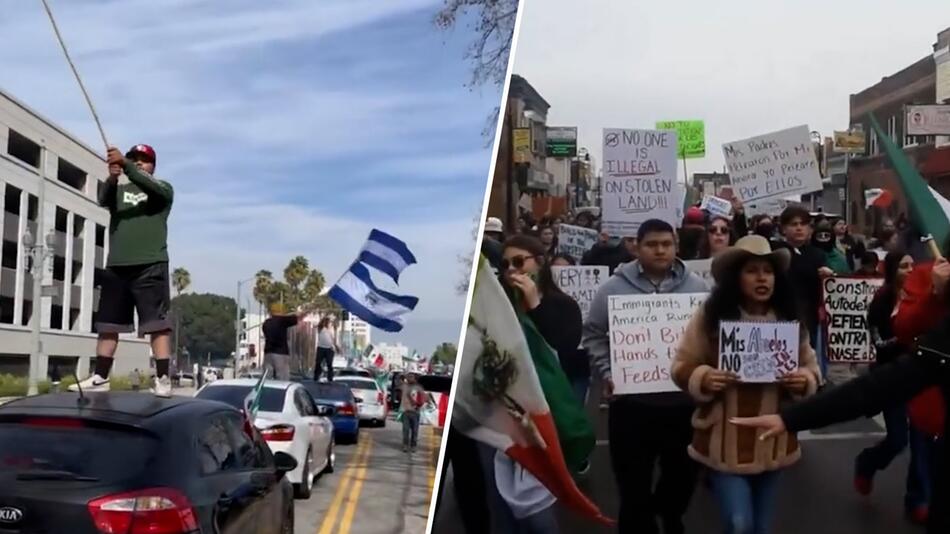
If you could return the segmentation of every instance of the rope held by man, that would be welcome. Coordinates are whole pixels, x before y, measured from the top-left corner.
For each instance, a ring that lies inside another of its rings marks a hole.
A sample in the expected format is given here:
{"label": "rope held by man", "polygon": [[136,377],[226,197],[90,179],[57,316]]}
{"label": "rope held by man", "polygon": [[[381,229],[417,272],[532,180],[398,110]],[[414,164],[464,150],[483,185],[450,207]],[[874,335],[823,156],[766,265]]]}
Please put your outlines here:
{"label": "rope held by man", "polygon": [[89,95],[65,45],[47,0],[41,0],[52,26],[57,39],[62,49],[68,63],[78,83],[88,105],[98,128],[103,144],[107,150],[110,146],[105,135],[101,122]]}

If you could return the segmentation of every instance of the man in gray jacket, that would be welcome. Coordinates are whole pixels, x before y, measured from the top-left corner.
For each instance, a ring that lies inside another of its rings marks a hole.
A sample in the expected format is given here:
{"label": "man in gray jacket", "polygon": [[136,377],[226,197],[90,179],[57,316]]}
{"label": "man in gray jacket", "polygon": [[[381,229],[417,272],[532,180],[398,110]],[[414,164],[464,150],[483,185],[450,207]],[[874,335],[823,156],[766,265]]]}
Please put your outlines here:
{"label": "man in gray jacket", "polygon": [[[658,533],[657,516],[662,521],[664,534],[679,534],[683,532],[682,517],[687,508],[694,489],[699,466],[686,454],[692,435],[691,420],[693,405],[687,394],[679,391],[675,392],[615,396],[611,373],[608,296],[667,293],[705,293],[710,289],[701,278],[687,270],[685,264],[676,257],[676,234],[671,224],[652,218],[638,228],[638,260],[619,266],[612,277],[597,292],[583,328],[583,345],[591,355],[593,372],[598,373],[603,383],[602,398],[609,402],[608,428],[611,459],[621,498],[618,526],[618,533]],[[660,465],[660,476],[654,492],[653,475],[657,459]]]}

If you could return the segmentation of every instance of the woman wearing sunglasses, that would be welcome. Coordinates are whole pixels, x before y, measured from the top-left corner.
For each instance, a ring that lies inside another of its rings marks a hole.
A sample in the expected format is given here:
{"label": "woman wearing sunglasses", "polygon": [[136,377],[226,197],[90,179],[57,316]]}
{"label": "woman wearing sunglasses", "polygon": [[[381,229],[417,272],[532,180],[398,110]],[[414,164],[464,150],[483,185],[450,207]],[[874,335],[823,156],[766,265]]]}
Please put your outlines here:
{"label": "woman wearing sunglasses", "polygon": [[[572,384],[576,378],[582,321],[580,308],[576,302],[555,285],[550,265],[545,258],[548,248],[536,238],[525,235],[517,235],[506,240],[503,251],[502,272],[503,285],[512,290],[514,305],[530,317],[545,340],[557,353],[562,367]],[[495,499],[496,507],[494,511],[500,522],[506,525],[505,532],[522,532],[528,534],[557,533],[557,519],[553,505],[557,500],[540,482],[504,454],[495,453],[493,466],[495,483],[502,503]],[[589,377],[588,369],[585,378]]]}
{"label": "woman wearing sunglasses", "polygon": [[711,218],[706,228],[706,234],[701,247],[701,258],[714,258],[724,251],[729,248],[733,241],[733,234],[731,221],[724,217],[718,216]]}

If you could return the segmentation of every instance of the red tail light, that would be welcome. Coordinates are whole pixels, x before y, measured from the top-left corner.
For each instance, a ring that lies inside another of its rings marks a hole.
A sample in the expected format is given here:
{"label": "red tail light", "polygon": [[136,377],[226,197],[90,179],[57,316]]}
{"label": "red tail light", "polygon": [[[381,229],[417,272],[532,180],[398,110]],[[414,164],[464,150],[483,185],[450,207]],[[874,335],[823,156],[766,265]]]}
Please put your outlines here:
{"label": "red tail light", "polygon": [[384,404],[385,400],[384,393],[380,390],[377,394],[377,403],[381,405]]}
{"label": "red tail light", "polygon": [[355,415],[355,407],[351,404],[348,403],[341,406],[337,409],[337,414],[342,415]]}
{"label": "red tail light", "polygon": [[29,426],[52,428],[84,428],[85,424],[82,420],[69,418],[39,417],[31,417],[23,419],[22,424]]}
{"label": "red tail light", "polygon": [[291,425],[276,425],[260,431],[263,438],[267,441],[292,441],[295,433],[295,427]]}
{"label": "red tail light", "polygon": [[175,490],[168,488],[154,488],[139,491],[116,494],[99,498],[88,503],[88,509],[99,532],[106,534],[182,534],[194,532],[199,528],[193,508],[187,497]]}

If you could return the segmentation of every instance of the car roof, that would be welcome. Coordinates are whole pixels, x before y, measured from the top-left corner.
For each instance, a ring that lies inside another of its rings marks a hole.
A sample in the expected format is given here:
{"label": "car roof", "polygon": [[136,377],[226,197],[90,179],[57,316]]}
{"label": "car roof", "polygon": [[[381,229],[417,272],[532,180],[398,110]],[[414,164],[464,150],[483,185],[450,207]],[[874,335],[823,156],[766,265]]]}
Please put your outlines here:
{"label": "car roof", "polygon": [[[259,379],[255,378],[239,378],[237,379],[223,379],[208,383],[205,387],[233,386],[252,387],[257,386]],[[285,390],[295,384],[297,382],[274,380],[264,380],[264,388],[281,389]]]}
{"label": "car roof", "polygon": [[[376,380],[373,378],[364,376],[356,375],[349,375],[344,377],[342,376],[339,378],[349,380],[356,380],[376,383]],[[333,382],[337,381],[335,377]]]}
{"label": "car roof", "polygon": [[27,397],[11,401],[0,406],[0,417],[33,416],[76,417],[117,423],[134,426],[142,426],[144,421],[172,411],[187,409],[206,411],[210,408],[220,408],[228,405],[182,396],[174,396],[170,398],[160,398],[150,394],[139,392],[86,393],[87,404],[79,405],[79,393],[67,393],[49,394]]}

